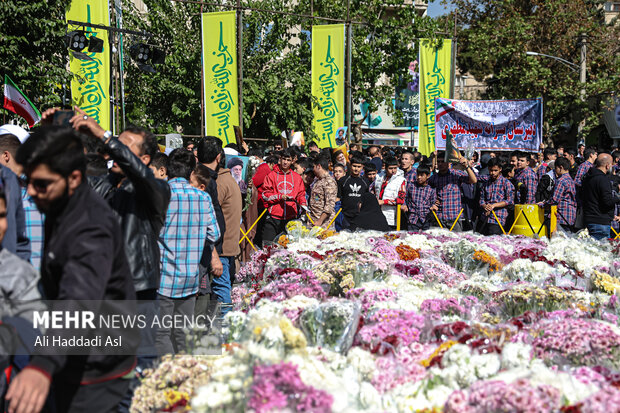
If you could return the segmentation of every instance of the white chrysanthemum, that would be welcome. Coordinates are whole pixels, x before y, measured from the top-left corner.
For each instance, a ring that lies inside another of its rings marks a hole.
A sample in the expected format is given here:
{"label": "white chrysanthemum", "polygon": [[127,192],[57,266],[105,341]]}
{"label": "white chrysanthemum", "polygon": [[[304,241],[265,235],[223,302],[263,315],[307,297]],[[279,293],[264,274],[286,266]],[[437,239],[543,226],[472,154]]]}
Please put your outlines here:
{"label": "white chrysanthemum", "polygon": [[285,309],[292,310],[304,309],[311,306],[318,305],[319,301],[315,298],[308,297],[303,295],[298,295],[281,302],[282,305]]}
{"label": "white chrysanthemum", "polygon": [[360,384],[359,401],[361,409],[365,411],[382,411],[383,403],[381,396],[374,386],[369,383],[365,381]]}
{"label": "white chrysanthemum", "polygon": [[530,345],[518,342],[513,343],[509,341],[502,350],[502,361],[501,359],[502,368],[506,369],[517,368],[524,368],[529,367],[532,353],[532,348]]}
{"label": "white chrysanthemum", "polygon": [[360,376],[365,379],[371,379],[375,372],[375,357],[369,352],[357,346],[350,349],[347,355],[347,361],[351,366],[355,368]]}
{"label": "white chrysanthemum", "polygon": [[553,237],[549,243],[548,247],[544,250],[543,255],[550,260],[563,260],[579,271],[589,274],[594,268],[602,266],[607,266],[612,260],[610,249],[610,244],[593,241],[589,241],[575,238]]}
{"label": "white chrysanthemum", "polygon": [[545,262],[534,262],[528,259],[516,259],[505,267],[501,273],[510,281],[514,281],[518,280],[539,283],[544,281],[554,272],[554,268]]}

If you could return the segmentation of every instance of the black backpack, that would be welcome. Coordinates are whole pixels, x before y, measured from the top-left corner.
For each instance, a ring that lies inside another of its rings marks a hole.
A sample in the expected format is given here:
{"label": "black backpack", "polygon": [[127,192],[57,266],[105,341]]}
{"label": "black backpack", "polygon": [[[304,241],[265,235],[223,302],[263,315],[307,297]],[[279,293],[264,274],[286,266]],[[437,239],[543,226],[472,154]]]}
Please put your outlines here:
{"label": "black backpack", "polygon": [[538,184],[535,196],[536,202],[541,202],[546,201],[552,198],[555,186],[555,181],[548,174],[544,174],[541,178]]}

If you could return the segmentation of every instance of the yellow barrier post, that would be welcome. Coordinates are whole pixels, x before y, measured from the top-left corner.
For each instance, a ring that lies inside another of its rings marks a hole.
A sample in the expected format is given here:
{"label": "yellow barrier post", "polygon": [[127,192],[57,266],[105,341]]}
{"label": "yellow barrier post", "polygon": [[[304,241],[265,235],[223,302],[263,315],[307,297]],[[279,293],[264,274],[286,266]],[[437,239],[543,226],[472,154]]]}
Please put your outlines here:
{"label": "yellow barrier post", "polygon": [[335,221],[335,220],[341,212],[342,211],[342,207],[336,214],[330,222],[328,226],[327,226],[325,230],[328,230]]}
{"label": "yellow barrier post", "polygon": [[464,210],[465,209],[461,209],[461,210],[458,215],[456,219],[452,225],[449,231],[451,232],[458,221],[461,215]]}
{"label": "yellow barrier post", "polygon": [[491,211],[504,235],[506,235],[506,233],[503,227],[496,214],[494,210]]}
{"label": "yellow barrier post", "polygon": [[239,243],[240,244],[242,243],[244,238],[248,240],[247,241],[254,247],[255,251],[256,249],[251,242],[247,236],[249,233],[260,220],[265,214],[267,211],[267,209],[265,209],[257,219],[250,227],[247,231],[248,232],[244,232],[240,227],[241,234],[242,232],[243,236],[240,240]]}
{"label": "yellow barrier post", "polygon": [[401,207],[398,203],[396,206],[397,209],[396,214],[396,230],[399,231],[400,231],[401,218]]}
{"label": "yellow barrier post", "polygon": [[508,234],[512,234],[511,233],[515,226],[519,217],[523,214],[523,210],[520,210],[519,213],[515,219],[514,220],[513,224],[510,229],[508,233]]}
{"label": "yellow barrier post", "polygon": [[433,209],[433,214],[437,221],[440,227],[441,228],[443,229],[444,228],[441,222],[436,214],[434,210]]}

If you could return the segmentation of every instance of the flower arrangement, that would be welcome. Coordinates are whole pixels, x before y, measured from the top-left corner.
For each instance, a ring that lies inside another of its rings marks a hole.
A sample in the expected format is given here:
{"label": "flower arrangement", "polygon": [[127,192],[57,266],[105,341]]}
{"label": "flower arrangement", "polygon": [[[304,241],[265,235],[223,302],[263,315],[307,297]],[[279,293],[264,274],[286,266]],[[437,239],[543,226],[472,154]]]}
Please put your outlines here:
{"label": "flower arrangement", "polygon": [[590,279],[594,287],[600,291],[610,294],[615,294],[620,293],[620,280],[606,273],[594,270],[592,275]]}
{"label": "flower arrangement", "polygon": [[287,411],[421,411],[472,412],[485,411],[613,412],[620,402],[620,338],[617,278],[620,262],[609,243],[593,241],[588,236],[534,240],[519,236],[482,237],[468,232],[457,234],[435,229],[420,234],[360,232],[328,234],[294,222],[288,226],[285,243],[258,251],[239,271],[232,295],[235,309],[223,319],[223,354],[163,358],[157,367],[149,371],[135,395],[132,411],[192,410],[198,412]]}
{"label": "flower arrangement", "polygon": [[485,265],[489,267],[488,268],[489,272],[493,272],[501,270],[503,266],[501,262],[490,254],[484,251],[480,250],[476,250],[473,255],[472,259]]}
{"label": "flower arrangement", "polygon": [[400,346],[407,346],[418,341],[420,336],[420,331],[424,326],[424,317],[409,311],[387,310],[378,310],[368,318],[356,336],[356,340],[355,344],[373,353],[384,354],[397,351]]}
{"label": "flower arrangement", "polygon": [[473,384],[468,391],[456,390],[449,398],[444,407],[445,413],[480,413],[506,411],[518,413],[535,412],[548,412],[557,411],[561,405],[561,395],[558,390],[551,386],[545,385],[534,386],[526,380],[522,379],[510,384],[500,381],[484,381]]}
{"label": "flower arrangement", "polygon": [[326,302],[317,306],[305,309],[298,320],[302,330],[308,339],[309,345],[325,347],[337,352],[344,352],[350,348],[358,326],[361,309],[359,304],[348,300],[337,300]]}
{"label": "flower arrangement", "polygon": [[250,398],[247,405],[248,409],[260,413],[284,410],[288,408],[294,411],[320,411],[325,412],[329,411],[333,400],[331,395],[323,391],[314,388],[303,383],[295,366],[289,363],[279,363],[274,365],[257,365],[254,369],[254,377],[253,384],[250,390]]}
{"label": "flower arrangement", "polygon": [[396,251],[398,254],[400,260],[405,261],[412,261],[421,257],[419,251],[409,246],[404,244],[399,244],[401,245],[396,246]]}
{"label": "flower arrangement", "polygon": [[285,235],[281,235],[278,239],[277,243],[281,246],[285,248],[286,248],[289,243],[289,240],[287,236]]}
{"label": "flower arrangement", "polygon": [[611,367],[616,369],[620,368],[620,336],[612,326],[596,320],[567,318],[560,319],[544,319],[530,328],[529,335],[533,338],[532,345],[536,356],[550,363],[562,365],[562,364],[592,366],[602,365]]}

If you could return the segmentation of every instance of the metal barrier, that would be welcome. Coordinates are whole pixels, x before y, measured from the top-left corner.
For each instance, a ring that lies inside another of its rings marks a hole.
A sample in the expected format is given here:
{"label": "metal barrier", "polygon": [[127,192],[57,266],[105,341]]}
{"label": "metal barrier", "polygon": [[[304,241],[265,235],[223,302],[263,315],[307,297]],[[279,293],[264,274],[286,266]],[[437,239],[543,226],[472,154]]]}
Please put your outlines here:
{"label": "metal barrier", "polygon": [[258,250],[257,249],[248,237],[247,234],[249,234],[251,231],[265,214],[267,211],[266,207],[263,212],[261,214],[257,219],[250,227],[245,233],[241,227],[240,230],[243,235],[239,242],[239,246],[243,241],[245,238],[247,241],[252,247],[256,252]]}
{"label": "metal barrier", "polygon": [[[464,210],[465,209],[461,209],[455,220],[449,230],[449,232],[452,232],[456,224],[459,220]],[[433,214],[437,222],[442,230],[444,227],[444,226],[441,221],[438,217],[435,211],[431,211]]]}

